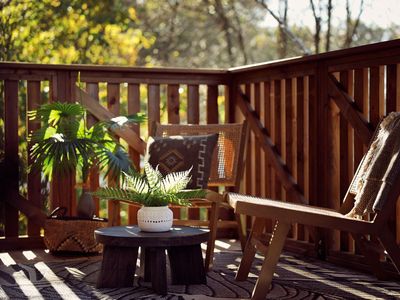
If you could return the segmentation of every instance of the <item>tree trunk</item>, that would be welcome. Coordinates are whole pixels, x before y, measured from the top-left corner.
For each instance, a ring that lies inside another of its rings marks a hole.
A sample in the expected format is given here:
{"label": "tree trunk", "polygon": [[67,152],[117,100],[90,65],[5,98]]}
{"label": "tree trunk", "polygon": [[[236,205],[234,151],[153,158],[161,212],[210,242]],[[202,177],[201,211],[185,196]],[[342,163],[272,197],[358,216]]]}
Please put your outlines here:
{"label": "tree trunk", "polygon": [[327,22],[326,42],[326,46],[325,49],[326,51],[330,51],[330,47],[331,29],[331,19],[333,7],[332,4],[332,0],[328,0],[327,9],[327,13],[328,17]]}
{"label": "tree trunk", "polygon": [[287,25],[287,16],[288,4],[288,0],[280,0],[279,5],[280,3],[280,18],[282,22],[281,26],[279,26],[278,44],[279,46],[279,57],[284,59],[287,55],[287,46],[288,41],[287,40],[287,36],[285,30],[288,26]]}

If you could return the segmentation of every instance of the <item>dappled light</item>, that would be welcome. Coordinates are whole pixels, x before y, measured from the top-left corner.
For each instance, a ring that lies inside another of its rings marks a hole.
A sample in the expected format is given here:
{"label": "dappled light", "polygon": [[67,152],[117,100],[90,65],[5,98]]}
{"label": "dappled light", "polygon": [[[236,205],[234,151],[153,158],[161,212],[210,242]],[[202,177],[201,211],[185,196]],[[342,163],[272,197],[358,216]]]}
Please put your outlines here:
{"label": "dappled light", "polygon": [[[58,297],[75,299],[107,297],[116,298],[123,297],[127,295],[131,297],[156,297],[149,283],[140,278],[140,260],[137,261],[137,268],[132,287],[118,288],[107,288],[97,289],[95,286],[101,262],[101,257],[59,257],[39,251],[33,251],[41,261],[33,263],[25,258],[21,250],[0,253],[3,262],[6,256],[19,258],[8,266],[0,265],[0,297],[24,297],[42,299],[48,299]],[[335,266],[329,263],[309,258],[305,259],[285,251],[274,275],[273,286],[267,299],[274,299],[285,296],[294,299],[322,299],[333,297],[340,299],[359,298],[367,299],[378,298],[390,299],[400,297],[400,284],[395,281],[380,281],[370,275]],[[168,293],[164,298],[181,296],[185,299],[197,299],[234,298],[249,299],[258,276],[263,256],[257,255],[247,281],[238,281],[234,280],[241,258],[239,243],[232,240],[223,239],[216,242],[230,249],[216,253],[213,267],[207,276],[207,285],[179,285],[169,284]],[[7,279],[8,273],[13,280]]]}

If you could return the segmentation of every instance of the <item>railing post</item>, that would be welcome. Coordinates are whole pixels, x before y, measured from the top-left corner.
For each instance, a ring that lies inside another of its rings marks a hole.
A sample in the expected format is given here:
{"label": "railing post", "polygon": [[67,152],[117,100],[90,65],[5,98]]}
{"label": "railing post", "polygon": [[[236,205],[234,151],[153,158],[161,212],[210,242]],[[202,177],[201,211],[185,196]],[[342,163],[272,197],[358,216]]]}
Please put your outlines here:
{"label": "railing post", "polygon": [[[18,117],[19,113],[18,108],[18,81],[14,80],[5,80],[5,109],[4,113],[5,119],[5,137],[4,170],[5,176],[4,181],[5,196],[11,201],[17,197],[19,193],[19,162],[18,149],[19,145],[18,138]],[[5,219],[5,237],[17,237],[19,228],[18,223],[18,210],[12,206],[4,199]]]}
{"label": "railing post", "polygon": [[[42,208],[41,185],[41,176],[39,172],[28,173],[28,200],[30,201],[39,208]],[[28,111],[36,109],[41,104],[40,85],[40,81],[28,81],[27,90],[27,99],[26,103]],[[28,220],[28,236],[40,236],[40,227],[31,220]],[[40,125],[40,121],[32,121],[27,118],[26,125],[27,130],[28,134],[35,130],[39,129]],[[28,163],[32,164],[32,159],[28,152]],[[32,146],[29,142],[28,150]]]}
{"label": "railing post", "polygon": [[[50,202],[51,200],[51,210],[60,206],[66,207],[69,215],[74,215],[76,212],[76,200],[75,185],[76,183],[75,174],[70,174],[72,175],[61,177],[54,177],[51,183]],[[58,71],[52,82],[52,101],[67,102],[75,102],[75,88],[76,76],[74,73],[67,71]]]}
{"label": "railing post", "polygon": [[[316,79],[317,99],[316,105],[317,129],[317,143],[313,146],[316,146],[317,157],[316,161],[317,178],[318,182],[316,192],[318,201],[317,205],[323,207],[328,207],[329,203],[328,196],[328,175],[329,171],[328,156],[328,128],[329,108],[328,85],[328,69],[326,64],[324,61],[320,61],[317,65]],[[325,259],[327,252],[327,231],[325,230],[318,229],[316,233],[317,240],[315,242],[317,252],[319,257]]]}

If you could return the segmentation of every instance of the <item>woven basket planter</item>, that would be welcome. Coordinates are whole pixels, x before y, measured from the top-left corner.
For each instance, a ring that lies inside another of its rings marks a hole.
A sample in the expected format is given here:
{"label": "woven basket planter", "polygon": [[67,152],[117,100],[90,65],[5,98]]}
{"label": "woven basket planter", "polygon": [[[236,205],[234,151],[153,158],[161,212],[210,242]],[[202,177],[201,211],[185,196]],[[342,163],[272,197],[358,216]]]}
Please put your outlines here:
{"label": "woven basket planter", "polygon": [[96,229],[106,227],[109,222],[105,219],[96,218],[90,219],[83,219],[75,217],[55,216],[53,211],[51,218],[50,216],[45,222],[44,231],[44,242],[47,248],[52,252],[70,252],[93,253],[97,253],[102,251],[102,245],[95,241],[94,232]]}

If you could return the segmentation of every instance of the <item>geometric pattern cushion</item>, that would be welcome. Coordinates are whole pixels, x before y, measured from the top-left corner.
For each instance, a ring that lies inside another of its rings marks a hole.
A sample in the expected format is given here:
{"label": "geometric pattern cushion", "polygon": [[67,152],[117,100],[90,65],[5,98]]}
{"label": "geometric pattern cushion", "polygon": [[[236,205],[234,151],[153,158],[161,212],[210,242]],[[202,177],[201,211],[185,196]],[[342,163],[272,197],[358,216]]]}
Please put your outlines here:
{"label": "geometric pattern cushion", "polygon": [[163,176],[173,172],[186,171],[192,167],[191,174],[191,180],[187,186],[188,189],[203,189],[207,188],[211,165],[212,155],[218,139],[218,134],[211,134],[209,135],[183,136],[153,137],[149,137],[147,152],[149,156],[148,160],[151,166],[154,168],[158,165],[159,170]]}

